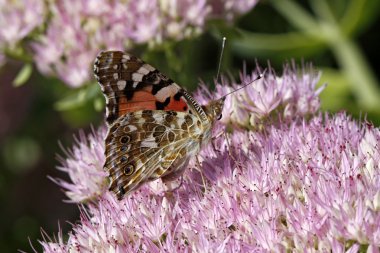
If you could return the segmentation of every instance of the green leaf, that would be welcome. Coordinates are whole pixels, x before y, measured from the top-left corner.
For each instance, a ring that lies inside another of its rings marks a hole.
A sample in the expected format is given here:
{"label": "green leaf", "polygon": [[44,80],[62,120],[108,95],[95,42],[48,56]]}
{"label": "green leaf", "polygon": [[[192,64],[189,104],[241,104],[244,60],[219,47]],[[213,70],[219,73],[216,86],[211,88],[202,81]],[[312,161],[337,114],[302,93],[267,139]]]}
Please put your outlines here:
{"label": "green leaf", "polygon": [[25,64],[19,72],[16,77],[13,81],[13,86],[15,87],[19,87],[26,83],[29,79],[32,73],[33,69],[33,68],[32,64],[28,63],[26,64]]}
{"label": "green leaf", "polygon": [[72,91],[74,92],[55,103],[55,107],[57,110],[62,111],[74,109],[80,107],[84,105],[95,98],[99,93],[99,86],[94,84],[90,84],[78,90],[74,90]]}
{"label": "green leaf", "polygon": [[313,37],[318,38],[320,34],[320,30],[318,24],[313,16],[294,1],[286,0],[279,1],[277,0],[272,0],[271,2],[273,6],[283,17],[287,19],[287,21],[295,27],[302,31],[306,34],[312,35]]}
{"label": "green leaf", "polygon": [[95,98],[94,101],[94,109],[99,112],[103,110],[104,108],[104,103],[105,105],[104,98],[102,97],[97,97],[99,98]]}
{"label": "green leaf", "polygon": [[246,57],[254,58],[258,56],[270,56],[272,55],[286,57],[304,57],[324,48],[325,43],[304,34],[295,32],[282,34],[262,34],[249,32],[247,31],[241,30],[241,37],[232,41],[232,47],[235,52]]}
{"label": "green leaf", "polygon": [[321,85],[327,82],[327,86],[324,91],[320,94],[321,102],[322,109],[328,111],[337,111],[345,109],[349,103],[353,103],[351,96],[351,89],[349,84],[349,80],[346,79],[345,75],[340,72],[330,68],[322,68],[322,74],[321,79],[319,83]]}
{"label": "green leaf", "polygon": [[362,1],[352,0],[348,1],[346,10],[340,21],[341,29],[344,33],[348,35],[355,34],[364,30],[369,26],[374,23],[374,21],[378,18],[380,11],[380,1],[376,0],[364,0]]}

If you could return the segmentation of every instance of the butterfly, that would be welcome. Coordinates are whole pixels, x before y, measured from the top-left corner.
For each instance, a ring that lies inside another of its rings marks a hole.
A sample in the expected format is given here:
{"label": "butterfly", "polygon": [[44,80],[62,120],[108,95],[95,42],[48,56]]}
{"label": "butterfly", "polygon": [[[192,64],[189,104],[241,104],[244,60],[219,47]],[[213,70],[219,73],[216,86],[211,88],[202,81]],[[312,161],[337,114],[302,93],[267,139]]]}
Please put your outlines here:
{"label": "butterfly", "polygon": [[108,126],[108,130],[105,140],[105,161],[104,168],[108,173],[110,181],[109,190],[114,192],[119,200],[147,182],[160,178],[164,181],[172,180],[180,176],[186,168],[190,159],[196,155],[204,145],[210,142],[212,128],[216,121],[222,117],[222,112],[226,95],[203,106],[199,105],[196,101],[186,90],[155,68],[136,57],[121,51],[103,51],[97,55],[94,66],[94,74],[106,99],[106,122]]}

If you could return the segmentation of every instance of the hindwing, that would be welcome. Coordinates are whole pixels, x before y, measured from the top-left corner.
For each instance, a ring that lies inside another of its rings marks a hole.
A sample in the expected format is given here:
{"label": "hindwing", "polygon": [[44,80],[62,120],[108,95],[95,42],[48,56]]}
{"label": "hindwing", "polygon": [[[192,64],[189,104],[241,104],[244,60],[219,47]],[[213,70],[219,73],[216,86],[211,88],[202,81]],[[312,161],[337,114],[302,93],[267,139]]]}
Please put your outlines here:
{"label": "hindwing", "polygon": [[200,146],[200,138],[203,132],[200,120],[194,115],[184,112],[167,111],[157,110],[144,110],[129,113],[118,118],[110,127],[106,139],[106,162],[104,166],[109,173],[110,179],[110,190],[116,193],[119,199],[135,189],[145,182],[167,175],[169,171],[174,170],[181,169],[182,165],[186,165],[188,158],[199,150]]}

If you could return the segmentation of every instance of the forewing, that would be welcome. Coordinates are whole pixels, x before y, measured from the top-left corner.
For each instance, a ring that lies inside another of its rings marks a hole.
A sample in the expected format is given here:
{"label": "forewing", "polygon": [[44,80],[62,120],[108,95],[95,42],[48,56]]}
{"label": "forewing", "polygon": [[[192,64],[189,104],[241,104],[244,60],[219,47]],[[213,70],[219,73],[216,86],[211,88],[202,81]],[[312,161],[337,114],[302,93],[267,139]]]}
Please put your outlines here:
{"label": "forewing", "polygon": [[106,99],[106,122],[110,125],[119,117],[130,112],[142,110],[166,110],[183,111],[188,112],[190,109],[181,87],[155,68],[136,57],[120,51],[106,51],[99,53],[95,61],[94,68],[95,77],[98,81]]}
{"label": "forewing", "polygon": [[167,174],[167,170],[174,164],[179,164],[182,159],[187,159],[189,154],[200,146],[199,140],[199,136],[202,132],[200,120],[195,116],[188,113],[180,112],[156,110],[146,110],[129,113],[119,118],[110,128],[106,140],[106,161],[104,167],[108,171],[110,179],[110,190],[116,193],[119,199],[135,189],[145,182],[155,179]]}

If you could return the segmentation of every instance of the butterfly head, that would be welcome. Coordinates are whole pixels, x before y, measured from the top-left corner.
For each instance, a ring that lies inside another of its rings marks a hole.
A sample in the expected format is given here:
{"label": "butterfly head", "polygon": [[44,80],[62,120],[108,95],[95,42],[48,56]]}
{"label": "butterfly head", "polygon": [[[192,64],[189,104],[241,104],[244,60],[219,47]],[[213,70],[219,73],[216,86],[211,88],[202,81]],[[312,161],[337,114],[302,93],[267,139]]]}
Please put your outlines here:
{"label": "butterfly head", "polygon": [[219,98],[221,99],[211,101],[206,107],[205,105],[205,111],[209,118],[211,122],[214,122],[216,120],[220,120],[222,117],[222,113],[224,105],[225,97]]}

